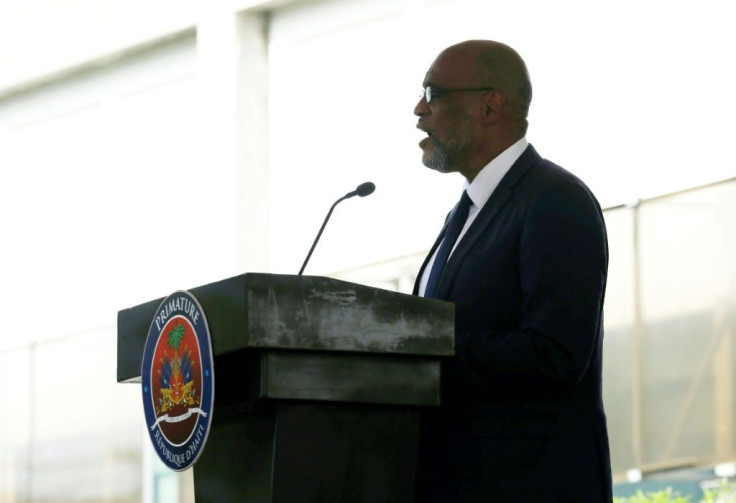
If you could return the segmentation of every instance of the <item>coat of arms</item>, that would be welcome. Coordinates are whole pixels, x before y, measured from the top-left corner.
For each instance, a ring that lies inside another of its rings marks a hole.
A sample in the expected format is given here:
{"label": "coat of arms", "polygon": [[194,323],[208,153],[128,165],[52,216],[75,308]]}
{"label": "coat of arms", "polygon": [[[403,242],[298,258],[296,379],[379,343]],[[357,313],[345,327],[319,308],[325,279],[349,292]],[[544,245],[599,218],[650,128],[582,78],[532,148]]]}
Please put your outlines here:
{"label": "coat of arms", "polygon": [[176,292],[163,301],[151,325],[143,357],[142,381],[144,409],[153,445],[162,461],[174,470],[182,470],[192,465],[201,451],[208,432],[214,392],[211,347],[208,328],[201,308],[195,298],[186,292]]}

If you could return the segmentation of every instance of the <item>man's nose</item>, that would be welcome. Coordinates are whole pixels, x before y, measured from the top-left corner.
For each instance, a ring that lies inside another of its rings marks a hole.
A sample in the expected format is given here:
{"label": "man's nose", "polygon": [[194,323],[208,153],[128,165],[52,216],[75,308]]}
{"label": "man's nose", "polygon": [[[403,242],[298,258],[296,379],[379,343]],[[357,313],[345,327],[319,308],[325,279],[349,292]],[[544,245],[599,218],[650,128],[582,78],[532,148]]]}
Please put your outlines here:
{"label": "man's nose", "polygon": [[417,116],[422,116],[427,114],[429,110],[426,100],[424,96],[420,96],[420,98],[416,105],[414,109],[414,114]]}

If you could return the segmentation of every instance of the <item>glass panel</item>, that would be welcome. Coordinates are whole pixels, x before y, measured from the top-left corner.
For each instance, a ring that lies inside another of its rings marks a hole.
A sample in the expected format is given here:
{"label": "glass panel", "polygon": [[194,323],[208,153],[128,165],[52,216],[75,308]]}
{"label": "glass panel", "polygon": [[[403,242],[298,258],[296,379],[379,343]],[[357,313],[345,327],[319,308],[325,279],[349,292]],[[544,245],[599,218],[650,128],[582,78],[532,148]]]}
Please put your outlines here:
{"label": "glass panel", "polygon": [[654,200],[641,206],[640,234],[641,250],[641,309],[644,322],[642,346],[643,428],[643,461],[645,465],[694,460],[703,461],[733,455],[733,364],[734,300],[736,296],[736,276],[734,264],[736,233],[736,184],[731,182]]}
{"label": "glass panel", "polygon": [[635,313],[634,294],[634,244],[633,240],[634,220],[634,210],[630,208],[618,208],[604,213],[609,239],[609,269],[604,311],[605,331],[604,337],[603,394],[608,423],[610,438],[621,440],[610,442],[613,472],[623,471],[634,465],[634,452],[632,415],[634,371],[632,366],[634,351],[633,331]]}
{"label": "glass panel", "polygon": [[116,345],[115,330],[110,328],[38,345],[33,358],[33,410],[31,420],[33,432],[32,461],[33,478],[31,487],[33,500],[48,502],[67,502],[106,501],[120,503],[141,501],[141,431],[143,427],[140,411],[139,387],[117,384],[115,377],[116,359]]}
{"label": "glass panel", "polygon": [[29,447],[32,434],[30,416],[31,412],[30,389],[30,348],[25,348],[0,353],[0,395],[3,409],[0,417],[0,501],[19,502],[28,500],[29,472]]}

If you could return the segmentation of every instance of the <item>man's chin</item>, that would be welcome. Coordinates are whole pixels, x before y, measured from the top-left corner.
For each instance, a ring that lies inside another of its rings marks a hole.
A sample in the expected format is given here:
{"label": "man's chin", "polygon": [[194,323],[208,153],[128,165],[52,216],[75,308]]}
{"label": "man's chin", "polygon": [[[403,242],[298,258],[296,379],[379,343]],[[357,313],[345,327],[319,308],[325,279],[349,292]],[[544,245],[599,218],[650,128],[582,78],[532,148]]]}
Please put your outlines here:
{"label": "man's chin", "polygon": [[432,170],[442,173],[448,173],[454,171],[446,160],[442,158],[438,158],[439,156],[428,153],[425,151],[422,157],[422,162],[424,166]]}

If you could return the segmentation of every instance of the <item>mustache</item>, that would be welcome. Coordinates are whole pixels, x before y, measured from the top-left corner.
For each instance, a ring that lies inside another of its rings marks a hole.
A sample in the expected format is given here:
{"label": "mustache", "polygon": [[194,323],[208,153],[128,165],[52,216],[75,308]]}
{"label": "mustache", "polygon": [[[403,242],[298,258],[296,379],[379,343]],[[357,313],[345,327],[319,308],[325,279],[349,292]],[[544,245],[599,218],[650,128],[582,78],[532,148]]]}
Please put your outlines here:
{"label": "mustache", "polygon": [[432,134],[432,131],[419,120],[418,122],[417,120],[416,128],[430,135]]}

